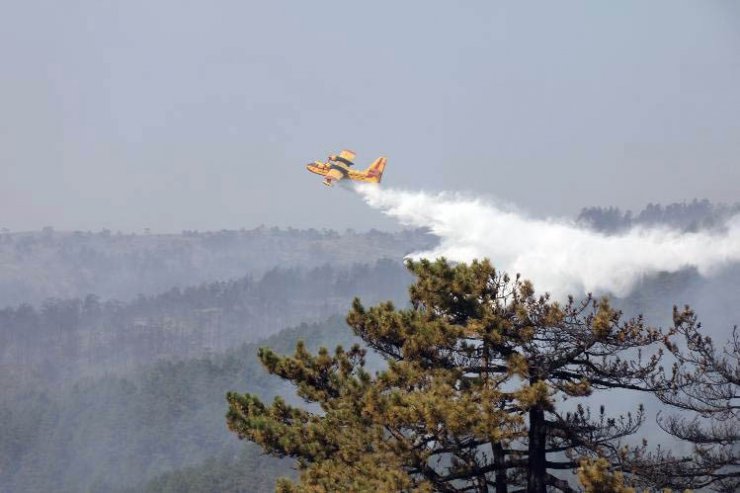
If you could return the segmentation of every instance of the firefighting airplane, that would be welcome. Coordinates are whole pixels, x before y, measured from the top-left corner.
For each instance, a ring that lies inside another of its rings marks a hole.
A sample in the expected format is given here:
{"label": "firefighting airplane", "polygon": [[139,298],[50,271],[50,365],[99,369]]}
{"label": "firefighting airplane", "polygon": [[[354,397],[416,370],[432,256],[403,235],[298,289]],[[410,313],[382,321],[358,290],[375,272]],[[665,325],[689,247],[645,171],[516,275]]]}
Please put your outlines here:
{"label": "firefighting airplane", "polygon": [[324,176],[323,185],[332,186],[337,182],[345,178],[354,181],[374,183],[380,183],[387,161],[387,157],[378,157],[366,170],[354,170],[350,168],[354,165],[355,152],[346,149],[341,151],[338,155],[330,155],[327,162],[316,161],[307,165],[308,171],[320,175]]}

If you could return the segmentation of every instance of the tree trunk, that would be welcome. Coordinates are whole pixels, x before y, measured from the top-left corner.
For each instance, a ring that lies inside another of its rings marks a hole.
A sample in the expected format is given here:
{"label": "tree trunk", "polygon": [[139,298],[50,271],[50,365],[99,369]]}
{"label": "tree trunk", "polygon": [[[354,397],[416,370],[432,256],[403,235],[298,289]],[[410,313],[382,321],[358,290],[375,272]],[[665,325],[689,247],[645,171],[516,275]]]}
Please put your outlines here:
{"label": "tree trunk", "polygon": [[497,468],[495,474],[495,484],[496,488],[495,493],[507,493],[507,471],[504,469],[505,455],[503,448],[500,442],[494,442],[492,446],[494,463]]}
{"label": "tree trunk", "polygon": [[544,411],[541,407],[537,406],[529,410],[529,445],[528,449],[529,465],[527,473],[527,493],[546,493],[546,425]]}

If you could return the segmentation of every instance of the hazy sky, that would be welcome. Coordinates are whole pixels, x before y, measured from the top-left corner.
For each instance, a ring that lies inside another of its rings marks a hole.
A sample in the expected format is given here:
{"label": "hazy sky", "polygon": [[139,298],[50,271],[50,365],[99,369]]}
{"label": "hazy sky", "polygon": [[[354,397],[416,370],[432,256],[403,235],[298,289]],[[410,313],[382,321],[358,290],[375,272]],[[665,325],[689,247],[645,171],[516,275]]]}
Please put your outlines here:
{"label": "hazy sky", "polygon": [[733,0],[593,1],[271,1],[5,1],[0,12],[0,226],[20,231],[50,225],[62,229],[181,231],[273,225],[304,227],[389,227],[393,224],[345,189],[327,189],[303,165],[344,146],[357,150],[362,166],[381,153],[390,157],[384,184],[411,189],[467,191],[510,201],[536,215],[572,215],[587,205],[613,205],[636,209],[646,204],[702,198],[728,202],[740,201],[740,3]]}

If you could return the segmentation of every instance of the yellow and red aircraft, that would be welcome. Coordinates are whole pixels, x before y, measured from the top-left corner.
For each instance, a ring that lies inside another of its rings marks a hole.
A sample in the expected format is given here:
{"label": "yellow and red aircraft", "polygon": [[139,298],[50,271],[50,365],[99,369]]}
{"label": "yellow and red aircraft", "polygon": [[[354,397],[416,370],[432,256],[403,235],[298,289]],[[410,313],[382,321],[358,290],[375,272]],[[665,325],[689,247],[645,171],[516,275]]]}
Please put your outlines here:
{"label": "yellow and red aircraft", "polygon": [[354,170],[350,168],[354,165],[355,152],[346,149],[341,151],[338,155],[330,155],[327,162],[315,161],[307,165],[308,171],[324,176],[323,184],[329,186],[343,179],[347,179],[355,181],[374,183],[380,183],[387,161],[387,157],[378,157],[366,170]]}

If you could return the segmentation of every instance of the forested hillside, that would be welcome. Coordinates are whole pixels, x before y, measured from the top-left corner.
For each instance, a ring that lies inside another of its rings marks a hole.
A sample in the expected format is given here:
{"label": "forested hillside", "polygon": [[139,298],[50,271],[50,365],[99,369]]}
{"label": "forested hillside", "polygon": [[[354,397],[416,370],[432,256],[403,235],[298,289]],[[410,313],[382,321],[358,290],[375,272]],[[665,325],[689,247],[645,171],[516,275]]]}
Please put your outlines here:
{"label": "forested hillside", "polygon": [[128,300],[140,294],[153,295],[176,286],[186,286],[238,278],[248,275],[258,278],[274,267],[299,267],[309,269],[327,264],[348,266],[357,263],[370,263],[382,258],[398,259],[411,252],[433,245],[436,238],[421,231],[386,233],[373,230],[365,233],[285,229],[259,227],[252,230],[206,232],[186,231],[181,234],[120,234],[105,230],[100,232],[55,232],[51,227],[39,232],[15,233],[5,231],[0,234],[0,307],[24,303],[36,304],[48,298],[83,298],[90,293],[104,299]]}
{"label": "forested hillside", "polygon": [[[290,389],[284,383],[264,373],[257,359],[257,348],[264,344],[289,353],[299,339],[315,350],[319,345],[351,344],[354,340],[341,317],[334,317],[320,324],[302,325],[281,332],[257,344],[245,344],[217,355],[174,362],[164,361],[126,375],[82,380],[70,385],[52,386],[39,379],[16,379],[17,375],[3,372],[0,397],[0,472],[0,491],[5,492],[105,492],[129,488],[140,492],[143,483],[165,472],[209,462],[204,467],[182,471],[194,491],[272,491],[276,475],[290,474],[290,463],[262,457],[255,447],[240,442],[227,432],[224,421],[226,391],[235,389],[250,390],[270,399],[277,395],[291,395]],[[204,477],[215,472],[216,464],[230,473],[222,489],[206,480],[209,489],[199,489]],[[159,478],[154,484],[178,484],[175,475]],[[235,461],[249,468],[227,467]],[[248,489],[236,489],[239,484],[250,485]],[[169,491],[188,491],[171,486]],[[154,485],[150,491],[162,491]]]}
{"label": "forested hillside", "polygon": [[[266,229],[242,232],[190,233],[176,236],[57,233],[3,234],[0,246],[0,277],[6,306],[0,310],[0,404],[0,491],[110,491],[125,487],[144,488],[142,483],[164,472],[212,461],[260,464],[244,480],[254,488],[262,483],[269,492],[278,470],[289,474],[289,467],[253,454],[226,432],[223,420],[225,391],[237,388],[261,388],[267,397],[289,391],[263,373],[256,361],[257,344],[242,345],[277,334],[268,341],[290,351],[298,338],[331,346],[350,337],[340,318],[353,298],[404,300],[410,277],[399,261],[403,254],[427,246],[432,238],[420,232],[363,234]],[[167,286],[160,293],[148,292],[161,285]],[[39,300],[52,292],[61,296]],[[123,300],[106,297],[118,292]]]}
{"label": "forested hillside", "polygon": [[712,229],[720,227],[731,217],[740,213],[740,202],[732,205],[722,204],[714,204],[706,200],[695,200],[690,202],[674,203],[664,206],[660,204],[649,204],[636,214],[629,210],[625,211],[615,207],[590,207],[582,209],[577,219],[579,224],[599,231],[612,234],[628,230],[633,227],[651,227],[656,226],[667,227],[683,231],[694,231]]}
{"label": "forested hillside", "polygon": [[322,320],[334,314],[344,312],[354,296],[376,301],[383,299],[404,300],[407,286],[411,279],[400,262],[385,259],[369,264],[342,266],[326,265],[312,269],[274,268],[258,279],[249,276],[238,279],[172,289],[156,296],[140,296],[131,302],[103,301],[95,296],[67,299],[50,299],[38,306],[25,304],[0,310],[0,365],[36,372],[41,379],[53,381],[129,370],[162,359],[180,359],[208,354],[271,335],[284,328],[298,323]]}

